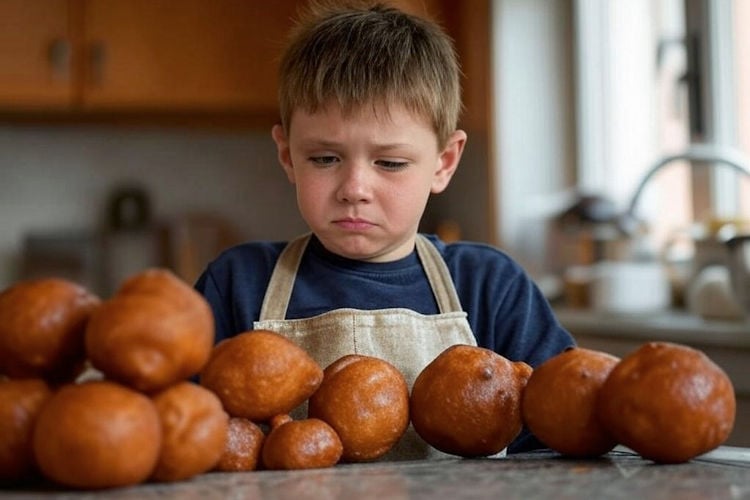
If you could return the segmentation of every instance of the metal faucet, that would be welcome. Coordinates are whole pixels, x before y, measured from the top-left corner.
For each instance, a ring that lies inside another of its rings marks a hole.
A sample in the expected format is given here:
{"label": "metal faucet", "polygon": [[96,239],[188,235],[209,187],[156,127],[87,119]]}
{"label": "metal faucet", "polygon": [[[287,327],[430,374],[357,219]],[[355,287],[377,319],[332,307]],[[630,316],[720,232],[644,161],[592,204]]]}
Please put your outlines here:
{"label": "metal faucet", "polygon": [[635,214],[635,209],[640,196],[646,185],[655,174],[667,165],[675,161],[684,160],[690,160],[704,163],[693,164],[694,167],[712,167],[717,163],[730,167],[740,173],[750,177],[750,164],[745,156],[740,152],[732,148],[710,145],[699,144],[691,146],[681,153],[663,157],[652,166],[641,180],[635,191],[625,212],[621,217],[620,228],[628,234],[633,234],[638,224],[638,220]]}

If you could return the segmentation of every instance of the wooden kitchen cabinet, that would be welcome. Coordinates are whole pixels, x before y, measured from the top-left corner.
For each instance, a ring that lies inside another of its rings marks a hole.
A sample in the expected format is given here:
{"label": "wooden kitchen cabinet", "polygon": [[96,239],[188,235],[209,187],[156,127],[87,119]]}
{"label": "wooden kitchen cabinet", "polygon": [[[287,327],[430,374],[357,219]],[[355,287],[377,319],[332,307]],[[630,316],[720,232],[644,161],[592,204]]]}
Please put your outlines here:
{"label": "wooden kitchen cabinet", "polygon": [[73,98],[72,70],[72,54],[69,0],[0,0],[0,106],[7,109],[63,108],[69,105]]}
{"label": "wooden kitchen cabinet", "polygon": [[29,0],[0,0],[0,107],[6,110],[165,111],[253,112],[275,110],[277,58],[298,2],[293,1],[261,2],[242,0]]}
{"label": "wooden kitchen cabinet", "polygon": [[[280,53],[294,16],[304,0],[0,0],[0,118],[92,117],[117,122],[135,116],[137,121],[151,123],[155,117],[240,116],[260,118],[264,125],[276,117],[277,67]],[[488,0],[467,3],[456,0],[392,0],[393,4],[418,15],[426,14],[437,18],[455,40],[463,66],[466,110],[462,126],[485,131],[487,126]]]}
{"label": "wooden kitchen cabinet", "polygon": [[275,109],[277,59],[295,9],[295,2],[232,0],[87,0],[84,5],[84,73],[82,106],[87,109],[118,109],[239,111]]}

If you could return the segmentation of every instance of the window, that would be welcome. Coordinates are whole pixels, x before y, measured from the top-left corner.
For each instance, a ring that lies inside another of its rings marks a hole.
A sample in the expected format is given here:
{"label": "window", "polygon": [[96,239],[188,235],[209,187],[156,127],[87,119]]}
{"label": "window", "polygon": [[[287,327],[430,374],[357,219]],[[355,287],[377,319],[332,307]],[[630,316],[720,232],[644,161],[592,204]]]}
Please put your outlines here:
{"label": "window", "polygon": [[[743,0],[734,0],[732,4],[733,12],[731,28],[733,45],[734,81],[734,86],[736,94],[735,117],[738,134],[737,141],[737,146],[745,155],[750,156],[750,33],[747,28],[750,23],[750,2]],[[739,208],[739,213],[750,218],[750,182],[742,182],[740,187]]]}
{"label": "window", "polygon": [[[578,185],[585,191],[603,194],[626,207],[647,171],[662,158],[681,153],[694,144],[705,144],[732,149],[745,163],[750,155],[750,34],[746,28],[750,23],[750,3],[745,0],[574,0],[574,30],[576,34],[576,101],[578,166]],[[691,168],[689,161],[674,161],[657,172],[648,182],[637,201],[636,213],[649,223],[652,246],[658,250],[676,232],[696,222],[707,222],[712,219],[750,218],[750,177],[741,176],[735,169],[709,168]]]}
{"label": "window", "polygon": [[[693,143],[707,143],[735,149],[750,158],[750,13],[749,0],[492,0],[493,160],[494,218],[498,243],[537,277],[557,272],[561,263],[559,247],[550,236],[549,221],[567,207],[579,191],[606,196],[624,211],[645,175],[661,158],[685,151]],[[648,239],[654,251],[660,251],[672,236],[712,217],[750,217],[750,180],[724,168],[695,168],[686,161],[672,162],[649,179],[637,201],[635,213],[649,224]],[[696,129],[696,120],[702,120],[703,130]]]}

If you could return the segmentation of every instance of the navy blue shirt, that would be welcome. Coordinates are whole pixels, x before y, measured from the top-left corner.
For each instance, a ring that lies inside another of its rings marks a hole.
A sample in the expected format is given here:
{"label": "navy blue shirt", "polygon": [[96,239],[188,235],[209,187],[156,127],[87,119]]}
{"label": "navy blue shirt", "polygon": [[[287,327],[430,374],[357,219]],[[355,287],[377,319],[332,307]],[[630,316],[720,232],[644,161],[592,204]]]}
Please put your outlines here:
{"label": "navy blue shirt", "polygon": [[[545,297],[521,267],[505,253],[494,247],[476,242],[459,242],[446,244],[433,235],[427,235],[444,259],[454,283],[460,301],[478,345],[492,350],[513,361],[524,361],[533,367],[574,345],[574,339],[557,321]],[[307,318],[338,308],[353,308],[365,310],[393,308],[407,308],[423,314],[437,314],[439,309],[423,268],[415,251],[400,260],[383,263],[373,263],[347,259],[330,252],[313,236],[301,261],[285,319]],[[196,284],[196,289],[204,295],[213,309],[216,325],[216,341],[253,329],[253,322],[258,320],[263,299],[275,264],[286,242],[251,242],[228,249],[208,266]],[[534,447],[520,438],[508,452]]]}

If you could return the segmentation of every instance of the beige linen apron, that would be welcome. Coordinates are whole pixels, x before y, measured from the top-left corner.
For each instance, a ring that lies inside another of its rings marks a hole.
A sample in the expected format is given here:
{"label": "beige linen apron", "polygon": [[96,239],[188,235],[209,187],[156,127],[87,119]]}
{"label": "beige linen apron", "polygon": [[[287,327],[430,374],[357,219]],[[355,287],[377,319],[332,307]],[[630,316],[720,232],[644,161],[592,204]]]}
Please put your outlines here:
{"label": "beige linen apron", "polygon": [[[285,320],[286,313],[300,261],[310,238],[308,233],[290,242],[281,254],[273,272],[262,306],[259,321],[254,323],[254,329],[266,329],[282,334],[303,348],[324,368],[344,355],[359,354],[381,358],[393,364],[404,376],[410,389],[422,369],[449,346],[460,344],[477,345],[461,306],[453,283],[446,265],[436,248],[423,235],[417,235],[416,248],[439,307],[439,315],[425,315],[403,308],[374,310],[336,309],[311,318]],[[410,425],[408,430],[391,452],[385,456],[384,460],[402,460],[446,456],[425,444]]]}

